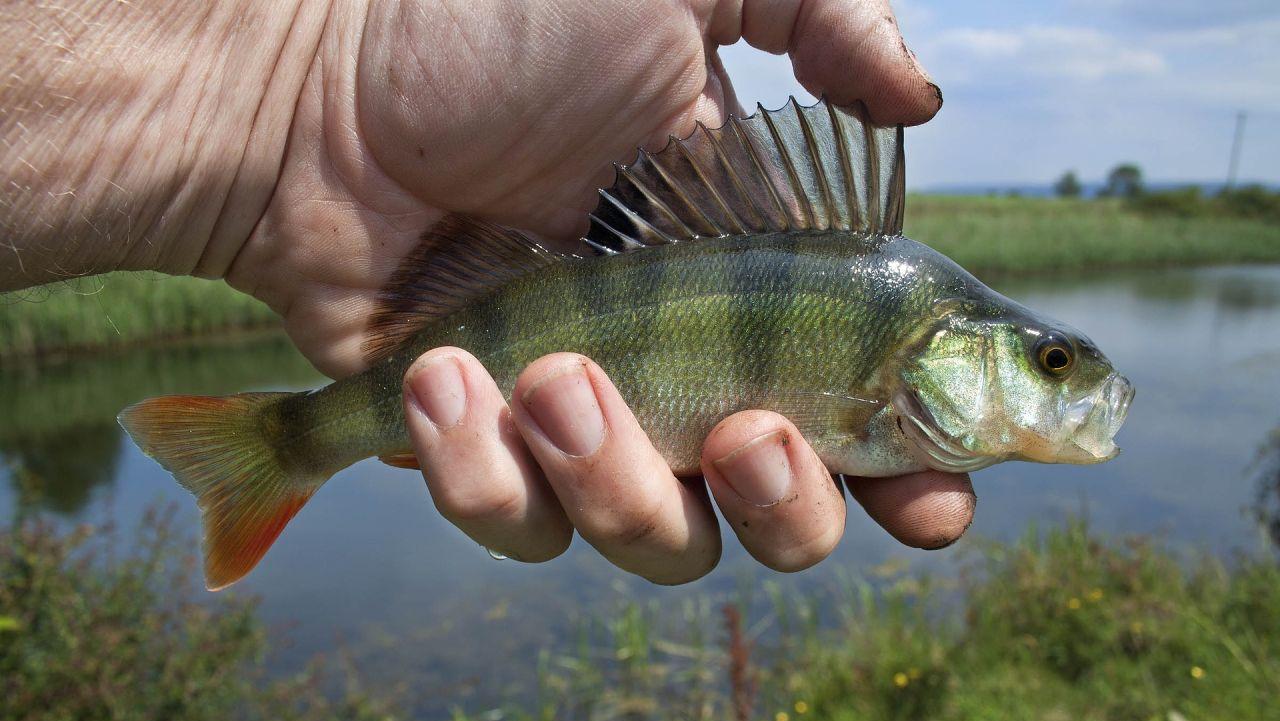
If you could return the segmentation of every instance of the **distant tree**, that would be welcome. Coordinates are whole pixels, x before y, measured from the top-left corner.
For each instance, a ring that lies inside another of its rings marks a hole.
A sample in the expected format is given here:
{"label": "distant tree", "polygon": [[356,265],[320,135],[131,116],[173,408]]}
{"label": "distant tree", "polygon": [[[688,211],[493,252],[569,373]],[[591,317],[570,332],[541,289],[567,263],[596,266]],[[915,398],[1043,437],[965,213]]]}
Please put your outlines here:
{"label": "distant tree", "polygon": [[1106,184],[1099,195],[1132,199],[1142,194],[1143,190],[1142,171],[1136,164],[1125,163],[1116,166],[1108,173]]}
{"label": "distant tree", "polygon": [[1080,196],[1082,192],[1082,186],[1073,170],[1069,170],[1062,175],[1053,185],[1054,192],[1058,197],[1069,198],[1075,198]]}

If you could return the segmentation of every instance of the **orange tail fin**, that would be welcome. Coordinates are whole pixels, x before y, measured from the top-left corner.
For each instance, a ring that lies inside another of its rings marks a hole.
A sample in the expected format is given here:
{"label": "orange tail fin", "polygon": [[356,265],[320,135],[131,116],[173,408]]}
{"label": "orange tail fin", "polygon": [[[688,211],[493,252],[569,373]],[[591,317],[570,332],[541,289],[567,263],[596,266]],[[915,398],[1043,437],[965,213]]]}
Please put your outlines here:
{"label": "orange tail fin", "polygon": [[287,524],[326,479],[294,475],[281,464],[264,421],[276,402],[289,393],[248,393],[224,397],[170,396],[148,399],[123,410],[117,419],[137,445],[176,477],[179,483],[196,497],[202,513],[205,585],[215,591],[233,584],[253,569]]}

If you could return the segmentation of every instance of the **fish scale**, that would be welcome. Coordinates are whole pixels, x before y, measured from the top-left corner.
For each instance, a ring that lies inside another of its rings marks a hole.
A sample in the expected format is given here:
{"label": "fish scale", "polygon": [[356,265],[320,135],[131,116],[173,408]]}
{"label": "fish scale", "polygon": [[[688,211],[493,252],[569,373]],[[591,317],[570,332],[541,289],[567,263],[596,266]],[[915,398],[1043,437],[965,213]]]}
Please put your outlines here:
{"label": "fish scale", "polygon": [[[717,422],[740,409],[767,409],[788,416],[832,472],[885,477],[920,470],[968,471],[1008,459],[1092,463],[1115,454],[1112,439],[1127,410],[1133,390],[1086,337],[1000,296],[939,253],[900,235],[905,189],[900,128],[876,128],[861,105],[841,110],[822,102],[807,108],[791,105],[708,129],[621,167],[591,217],[591,228],[575,254],[554,254],[518,231],[451,214],[435,225],[383,289],[365,341],[368,370],[312,392],[148,399],[121,412],[120,421],[135,441],[195,495],[203,513],[206,580],[210,588],[226,587],[250,571],[292,517],[334,472],[371,455],[412,464],[401,399],[403,374],[423,351],[453,345],[474,353],[508,396],[525,366],[546,354],[569,350],[591,358],[605,370],[662,456],[678,474],[697,474],[702,440]],[[1066,354],[1073,367],[1048,367]]]}

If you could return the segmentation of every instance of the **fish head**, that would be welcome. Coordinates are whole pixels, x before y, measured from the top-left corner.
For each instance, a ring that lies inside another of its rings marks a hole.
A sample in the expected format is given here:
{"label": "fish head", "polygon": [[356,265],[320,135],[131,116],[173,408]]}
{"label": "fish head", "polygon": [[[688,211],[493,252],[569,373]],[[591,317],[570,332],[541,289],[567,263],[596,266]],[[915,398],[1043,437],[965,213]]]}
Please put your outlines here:
{"label": "fish head", "polygon": [[892,401],[903,431],[921,462],[942,471],[965,472],[1011,459],[1050,463],[1092,464],[1108,460],[1120,453],[1113,439],[1126,418],[1134,393],[1133,387],[1088,337],[1064,323],[1044,319],[1019,306],[1006,306],[997,314],[946,313],[900,367],[904,368]]}

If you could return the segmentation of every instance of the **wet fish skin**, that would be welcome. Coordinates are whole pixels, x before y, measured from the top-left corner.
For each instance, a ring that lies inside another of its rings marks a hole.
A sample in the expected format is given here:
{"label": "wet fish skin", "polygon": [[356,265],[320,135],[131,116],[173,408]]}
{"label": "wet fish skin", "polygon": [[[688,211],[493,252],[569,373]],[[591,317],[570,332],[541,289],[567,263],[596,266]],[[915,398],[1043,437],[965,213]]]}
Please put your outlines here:
{"label": "wet fish skin", "polygon": [[739,410],[762,408],[804,418],[838,398],[851,399],[836,407],[840,428],[801,422],[801,429],[834,471],[862,475],[895,475],[923,468],[904,448],[856,450],[869,422],[889,404],[885,362],[930,329],[930,310],[940,298],[960,291],[978,299],[993,295],[981,284],[937,252],[908,239],[808,231],[721,239],[660,247],[626,256],[577,259],[536,270],[426,329],[410,347],[361,374],[280,403],[278,426],[291,429],[292,438],[280,438],[321,471],[333,472],[363,458],[408,453],[401,403],[402,375],[421,352],[444,345],[467,349],[484,364],[508,396],[520,371],[536,358],[557,351],[576,352],[593,359],[607,372],[662,455],[677,473],[697,473],[701,441],[718,421]]}

